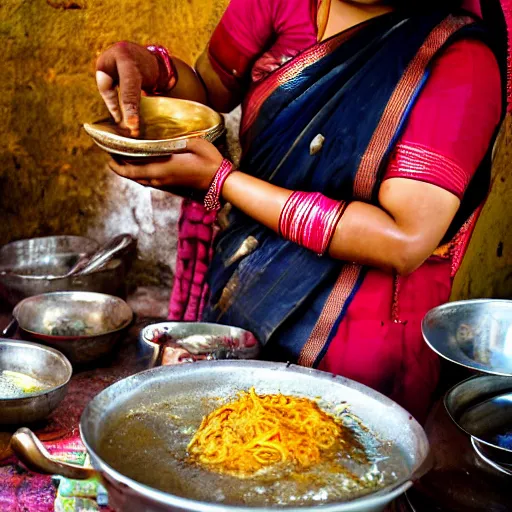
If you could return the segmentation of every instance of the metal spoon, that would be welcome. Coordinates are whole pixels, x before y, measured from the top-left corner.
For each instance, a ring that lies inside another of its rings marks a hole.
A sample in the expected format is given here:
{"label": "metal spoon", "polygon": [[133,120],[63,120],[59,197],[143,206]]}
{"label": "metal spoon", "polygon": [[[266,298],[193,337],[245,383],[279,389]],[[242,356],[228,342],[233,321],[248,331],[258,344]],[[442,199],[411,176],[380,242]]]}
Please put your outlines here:
{"label": "metal spoon", "polygon": [[134,244],[135,240],[130,234],[122,234],[112,239],[95,252],[94,254],[81,257],[63,277],[67,277],[88,274],[100,269],[104,266],[112,259],[117,256],[118,256]]}

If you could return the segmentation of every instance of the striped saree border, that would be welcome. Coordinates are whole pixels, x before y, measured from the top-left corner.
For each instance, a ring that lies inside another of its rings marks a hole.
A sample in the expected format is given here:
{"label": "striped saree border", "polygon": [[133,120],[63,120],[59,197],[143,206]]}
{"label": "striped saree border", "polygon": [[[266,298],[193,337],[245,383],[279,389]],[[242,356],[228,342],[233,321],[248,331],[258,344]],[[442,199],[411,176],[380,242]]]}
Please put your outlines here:
{"label": "striped saree border", "polygon": [[363,25],[357,26],[327,40],[315,44],[302,52],[255,85],[249,92],[244,102],[243,110],[246,114],[242,118],[240,132],[241,136],[247,132],[257,118],[263,105],[276,89],[288,83],[306,69],[334,51],[348,39],[361,29]]}
{"label": "striped saree border", "polygon": [[344,265],[336,282],[324,306],[320,316],[299,356],[298,364],[304,366],[313,367],[329,336],[341,312],[357,283],[363,269],[362,265],[352,264]]}
{"label": "striped saree border", "polygon": [[431,60],[447,41],[454,34],[460,29],[474,22],[469,16],[457,17],[450,15],[434,28],[425,41],[414,58],[410,63],[392,95],[384,111],[377,127],[363,156],[354,181],[354,196],[358,199],[370,201],[377,181],[377,175],[383,160],[388,151],[408,107],[424,77],[427,68]]}
{"label": "striped saree border", "polygon": [[[391,145],[404,116],[425,74],[426,69],[434,56],[456,31],[474,22],[470,17],[456,17],[450,15],[433,29],[407,68],[386,106],[378,125],[363,156],[354,181],[354,198],[371,201],[380,166]],[[342,269],[333,289],[327,299],[319,318],[299,356],[298,363],[304,366],[313,367],[328,342],[334,327],[356,286],[364,267],[354,264],[346,264]]]}

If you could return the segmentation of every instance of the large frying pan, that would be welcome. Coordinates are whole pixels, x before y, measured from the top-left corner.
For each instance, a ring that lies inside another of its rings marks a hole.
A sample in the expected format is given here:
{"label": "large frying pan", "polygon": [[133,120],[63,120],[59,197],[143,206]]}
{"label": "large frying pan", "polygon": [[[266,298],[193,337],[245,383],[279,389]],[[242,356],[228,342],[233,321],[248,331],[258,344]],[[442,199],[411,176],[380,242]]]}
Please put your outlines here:
{"label": "large frying pan", "polygon": [[[214,361],[152,369],[120,381],[101,392],[89,403],[82,416],[80,426],[81,434],[94,466],[102,475],[109,494],[110,505],[116,510],[124,512],[166,512],[171,511],[204,512],[259,512],[272,509],[209,503],[176,496],[142,484],[112,468],[105,460],[100,441],[105,431],[120,418],[134,410],[145,411],[140,417],[141,426],[150,425],[155,404],[167,402],[171,399],[185,400],[193,408],[197,408],[203,397],[233,396],[236,391],[255,386],[257,393],[279,393],[321,399],[331,403],[348,402],[352,411],[382,440],[394,442],[408,462],[407,474],[391,485],[374,493],[348,502],[327,504],[321,507],[323,512],[380,512],[393,500],[408,489],[414,480],[422,476],[429,468],[429,445],[424,431],[408,412],[386,397],[362,385],[344,378],[315,370],[285,364],[254,361]],[[33,443],[34,439],[25,428],[14,436],[13,447],[25,462],[40,470],[55,471],[73,478],[88,477],[91,473],[83,469],[37,459],[43,454]],[[130,450],[152,449],[149,445],[142,446],[139,438],[134,440]],[[287,507],[286,511],[311,512],[313,507]],[[149,464],[141,468],[147,481],[148,473],[155,469]],[[165,450],[155,451],[155,456],[165,457]]]}

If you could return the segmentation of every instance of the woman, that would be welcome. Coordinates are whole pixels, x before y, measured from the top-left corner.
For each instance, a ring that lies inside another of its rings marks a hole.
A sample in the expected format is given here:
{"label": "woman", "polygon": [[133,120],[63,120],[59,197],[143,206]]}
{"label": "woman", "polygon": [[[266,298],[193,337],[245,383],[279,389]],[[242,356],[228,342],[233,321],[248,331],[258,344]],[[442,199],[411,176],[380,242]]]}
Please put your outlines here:
{"label": "woman", "polygon": [[[119,43],[100,56],[97,67],[98,88],[115,119],[137,135],[140,90],[204,102],[225,113],[242,102],[241,140],[244,154],[236,171],[211,143],[195,140],[183,152],[168,159],[136,165],[112,160],[109,167],[122,176],[153,187],[191,188],[205,193],[205,207],[186,201],[180,227],[178,279],[173,295],[172,317],[190,319],[200,313],[206,263],[210,263],[207,281],[209,294],[202,319],[240,326],[252,331],[265,344],[265,357],[319,368],[363,382],[395,399],[421,420],[425,417],[438,377],[438,359],[421,340],[420,319],[431,308],[448,300],[452,283],[489,184],[490,152],[502,117],[503,47],[476,18],[444,2],[418,2],[414,9],[407,6],[412,2],[364,0],[232,0],[194,71],[162,48]],[[215,215],[222,199],[231,209],[208,257]],[[487,1],[482,14],[505,26],[499,2]],[[195,226],[195,238],[186,235]],[[115,88],[120,84],[120,104]]]}

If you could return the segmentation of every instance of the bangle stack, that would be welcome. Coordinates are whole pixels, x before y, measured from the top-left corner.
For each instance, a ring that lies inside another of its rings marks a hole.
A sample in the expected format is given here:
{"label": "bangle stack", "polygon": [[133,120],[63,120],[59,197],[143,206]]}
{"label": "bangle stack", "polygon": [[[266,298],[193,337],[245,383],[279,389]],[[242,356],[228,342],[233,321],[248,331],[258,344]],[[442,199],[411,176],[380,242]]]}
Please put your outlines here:
{"label": "bangle stack", "polygon": [[288,199],[281,213],[279,221],[279,234],[286,239],[313,251],[319,255],[324,255],[328,249],[339,221],[344,212],[347,205],[346,201],[338,201],[330,199],[320,193],[293,192]]}
{"label": "bangle stack", "polygon": [[162,95],[168,92],[176,85],[178,77],[176,68],[172,60],[168,51],[165,47],[158,45],[150,45],[145,48],[157,57],[159,68],[159,76],[153,89],[149,92],[154,95]]}
{"label": "bangle stack", "polygon": [[215,174],[207,193],[206,194],[204,200],[204,205],[207,211],[218,211],[221,207],[220,199],[223,186],[227,178],[234,170],[233,164],[228,159],[224,159]]}

